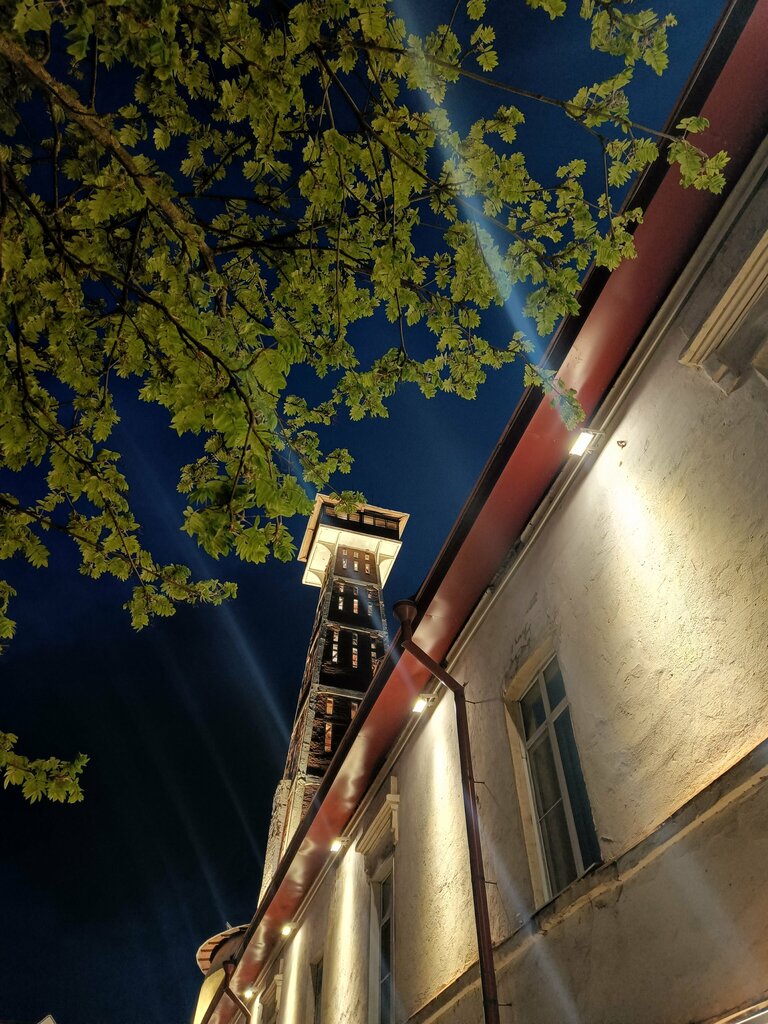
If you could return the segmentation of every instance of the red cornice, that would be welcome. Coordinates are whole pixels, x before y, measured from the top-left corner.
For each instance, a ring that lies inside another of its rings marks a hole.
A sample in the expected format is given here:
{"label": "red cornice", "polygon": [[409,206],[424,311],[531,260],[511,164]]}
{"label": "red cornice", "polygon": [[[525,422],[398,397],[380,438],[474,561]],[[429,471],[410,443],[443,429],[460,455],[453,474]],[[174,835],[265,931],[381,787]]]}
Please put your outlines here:
{"label": "red cornice", "polygon": [[[417,598],[421,616],[415,639],[436,661],[444,657],[566,460],[568,435],[561,419],[546,400],[526,392]],[[594,274],[585,286],[581,318],[565,321],[550,347],[551,363],[568,385],[575,388],[590,419],[722,205],[723,198],[679,189],[676,173],[662,170],[647,176],[640,188],[650,188],[644,222],[635,235],[638,256],[606,278]],[[398,661],[391,653],[380,667],[308,813],[285,854],[274,879],[246,933],[232,985],[241,992],[251,984],[280,939],[280,927],[295,916],[305,896],[327,862],[331,840],[343,831],[409,718],[414,696],[427,682],[427,672],[407,654]],[[687,87],[685,112],[701,111],[714,125],[703,141],[705,146],[729,151],[728,185],[735,183],[768,128],[768,65],[764,57],[768,35],[768,0],[738,0],[729,7],[714,40]],[[228,1024],[236,1010],[221,987],[202,1023]]]}

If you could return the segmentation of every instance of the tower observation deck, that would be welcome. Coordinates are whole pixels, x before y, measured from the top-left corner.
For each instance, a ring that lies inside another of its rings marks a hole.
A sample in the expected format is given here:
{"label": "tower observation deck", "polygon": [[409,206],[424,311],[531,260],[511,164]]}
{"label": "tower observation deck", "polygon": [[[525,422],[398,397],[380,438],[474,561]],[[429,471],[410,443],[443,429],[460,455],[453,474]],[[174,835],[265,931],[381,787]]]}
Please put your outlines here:
{"label": "tower observation deck", "polygon": [[306,565],[302,582],[321,589],[303,675],[284,774],[276,789],[267,847],[261,896],[268,887],[283,853],[310,804],[374,674],[387,645],[387,628],[382,589],[399,551],[408,514],[367,505],[352,513],[341,512],[332,498],[318,494],[298,556]]}

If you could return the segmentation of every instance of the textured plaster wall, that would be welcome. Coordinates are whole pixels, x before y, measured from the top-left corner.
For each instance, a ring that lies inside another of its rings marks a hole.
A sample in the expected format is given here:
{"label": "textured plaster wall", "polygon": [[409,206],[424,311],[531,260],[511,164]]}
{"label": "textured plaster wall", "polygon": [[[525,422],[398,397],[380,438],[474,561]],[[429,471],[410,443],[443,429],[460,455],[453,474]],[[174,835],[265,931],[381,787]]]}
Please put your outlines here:
{"label": "textured plaster wall", "polygon": [[[369,907],[370,892],[362,857],[349,850],[337,858],[335,865],[315,891],[311,900],[303,910],[299,924],[291,937],[286,940],[275,962],[264,972],[257,990],[259,996],[268,988],[276,974],[282,973],[282,986],[278,1024],[312,1024],[314,1017],[314,996],[311,966],[323,960],[322,1019],[335,1024],[367,1024]],[[253,1024],[264,1024],[256,1007],[252,1019]]]}
{"label": "textured plaster wall", "polygon": [[464,815],[460,781],[453,699],[445,696],[401,756],[396,769],[400,792],[400,838],[394,858],[396,947],[395,982],[403,1021],[410,1016],[477,959]]}
{"label": "textured plaster wall", "polygon": [[[655,857],[652,850],[640,865],[619,862],[618,878],[608,869],[602,869],[609,883],[570,913],[563,898],[538,920],[540,930],[521,934],[497,952],[501,1003],[512,1003],[511,1018],[518,1024],[684,1024],[714,1019],[752,1001],[767,988],[766,955],[768,936],[768,783],[764,784],[686,834]],[[470,997],[458,999],[452,1007],[434,1016],[442,1024],[476,1024],[478,1018]]]}
{"label": "textured plaster wall", "polygon": [[[677,363],[679,339],[675,332],[645,372],[599,454],[536,541],[528,557],[500,593],[486,619],[454,668],[475,700],[501,694],[531,651],[551,644],[562,666],[596,825],[606,858],[630,847],[766,736],[768,729],[768,445],[768,407],[758,385],[724,396],[700,373]],[[491,703],[475,715],[476,748],[488,755],[484,770],[498,781],[489,801],[501,804],[513,782],[499,757],[498,712]],[[518,824],[512,815],[493,845],[511,851]],[[524,890],[519,867],[509,869]]]}
{"label": "textured plaster wall", "polygon": [[352,850],[347,850],[340,860],[337,870],[325,880],[330,887],[330,905],[332,909],[328,916],[324,962],[323,991],[323,1019],[339,1024],[363,1024],[367,1019],[368,987],[368,948],[370,897],[369,884],[364,870],[363,859]]}

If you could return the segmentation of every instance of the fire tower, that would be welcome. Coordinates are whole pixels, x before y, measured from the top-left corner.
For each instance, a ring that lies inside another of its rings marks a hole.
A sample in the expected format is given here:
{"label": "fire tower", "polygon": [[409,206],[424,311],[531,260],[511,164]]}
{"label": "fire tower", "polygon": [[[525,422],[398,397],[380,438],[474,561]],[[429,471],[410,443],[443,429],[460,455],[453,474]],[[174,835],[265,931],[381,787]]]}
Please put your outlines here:
{"label": "fire tower", "polygon": [[275,794],[266,854],[261,897],[270,883],[282,855],[311,802],[373,676],[387,643],[387,629],[382,589],[397,556],[408,515],[374,506],[365,506],[350,514],[339,510],[335,501],[323,495],[318,495],[298,556],[306,565],[302,582],[321,589],[305,666],[284,774]]}

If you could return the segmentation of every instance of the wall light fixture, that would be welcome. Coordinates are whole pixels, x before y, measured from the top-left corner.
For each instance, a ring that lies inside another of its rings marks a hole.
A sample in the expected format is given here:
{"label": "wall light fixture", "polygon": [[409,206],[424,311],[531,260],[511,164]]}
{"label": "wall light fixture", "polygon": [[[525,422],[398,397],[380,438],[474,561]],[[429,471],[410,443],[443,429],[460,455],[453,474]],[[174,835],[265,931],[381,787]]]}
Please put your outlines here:
{"label": "wall light fixture", "polygon": [[581,430],[571,446],[569,454],[579,457],[596,450],[602,435],[599,431],[586,429]]}

